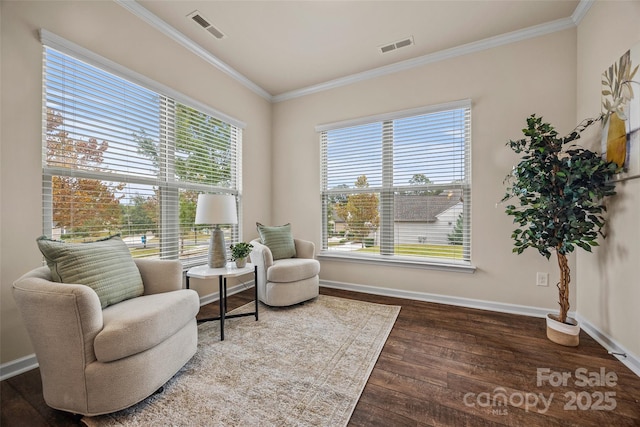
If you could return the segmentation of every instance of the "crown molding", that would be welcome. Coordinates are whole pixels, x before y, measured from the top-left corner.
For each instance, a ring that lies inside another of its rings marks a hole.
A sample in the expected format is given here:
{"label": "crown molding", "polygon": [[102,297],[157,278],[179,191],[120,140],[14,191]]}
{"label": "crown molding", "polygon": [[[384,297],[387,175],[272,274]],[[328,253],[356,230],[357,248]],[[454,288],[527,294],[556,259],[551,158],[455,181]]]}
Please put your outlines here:
{"label": "crown molding", "polygon": [[198,56],[234,79],[255,93],[272,102],[272,95],[239,72],[212,54],[201,46],[167,23],[156,15],[152,13],[134,0],[113,0],[118,4],[126,9],[130,12],[151,25]]}
{"label": "crown molding", "polygon": [[387,75],[429,64],[477,52],[520,41],[545,35],[575,27],[573,19],[569,17],[488,38],[414,58],[326,82],[274,96],[272,102],[280,102],[324,91],[378,77]]}
{"label": "crown molding", "polygon": [[586,15],[596,0],[581,0],[571,16],[565,18],[507,33],[407,60],[358,73],[303,88],[290,91],[274,96],[192,40],[138,3],[134,0],[113,0],[118,4],[151,25],[201,58],[265,99],[274,103],[285,101],[380,77],[437,62],[529,39],[576,27]]}
{"label": "crown molding", "polygon": [[579,25],[582,20],[586,15],[591,7],[595,2],[595,0],[581,0],[571,16],[571,18],[575,26]]}

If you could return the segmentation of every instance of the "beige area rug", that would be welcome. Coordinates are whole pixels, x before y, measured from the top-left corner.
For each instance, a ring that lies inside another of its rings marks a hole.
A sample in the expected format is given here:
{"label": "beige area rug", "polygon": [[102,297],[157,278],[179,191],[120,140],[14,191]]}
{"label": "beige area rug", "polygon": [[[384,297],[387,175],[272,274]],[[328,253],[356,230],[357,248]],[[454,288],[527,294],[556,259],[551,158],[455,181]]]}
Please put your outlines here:
{"label": "beige area rug", "polygon": [[[82,418],[87,426],[346,426],[401,308],[321,295],[316,299],[304,304],[286,308],[270,308],[261,304],[258,322],[252,317],[229,319],[225,324],[225,341],[220,341],[219,321],[199,324],[199,341],[197,354],[165,385],[164,392],[150,397],[131,408],[104,416]],[[251,311],[253,302],[234,311]]]}

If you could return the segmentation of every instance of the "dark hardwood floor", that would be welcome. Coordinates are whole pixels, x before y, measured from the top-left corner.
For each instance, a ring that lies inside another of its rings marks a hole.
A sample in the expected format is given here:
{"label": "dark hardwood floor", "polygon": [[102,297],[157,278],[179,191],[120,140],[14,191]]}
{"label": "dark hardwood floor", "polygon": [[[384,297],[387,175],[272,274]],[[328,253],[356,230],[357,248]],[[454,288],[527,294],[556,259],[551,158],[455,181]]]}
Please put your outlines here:
{"label": "dark hardwood floor", "polygon": [[[400,305],[402,309],[351,418],[349,426],[474,426],[497,425],[522,426],[640,426],[640,379],[585,333],[581,332],[579,348],[566,348],[547,341],[543,319],[330,289],[321,288],[322,294],[386,304]],[[70,414],[48,408],[43,399],[39,373],[36,369],[1,382],[1,426],[72,426],[80,423]],[[252,288],[229,298],[229,310],[252,300],[253,293]],[[199,316],[211,316],[217,314],[217,303],[202,306]]]}

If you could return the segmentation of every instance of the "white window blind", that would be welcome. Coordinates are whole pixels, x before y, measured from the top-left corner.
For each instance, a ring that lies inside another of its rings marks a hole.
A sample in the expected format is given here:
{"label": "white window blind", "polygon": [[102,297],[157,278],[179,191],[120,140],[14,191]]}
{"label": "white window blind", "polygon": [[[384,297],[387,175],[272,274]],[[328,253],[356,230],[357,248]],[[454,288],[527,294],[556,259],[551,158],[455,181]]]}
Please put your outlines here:
{"label": "white window blind", "polygon": [[[208,227],[194,225],[197,195],[203,192],[236,195],[240,205],[240,151],[242,131],[239,127],[154,89],[142,86],[45,45],[44,49],[43,204],[43,227],[45,235],[71,241],[87,241],[119,233],[135,257],[179,258],[186,264],[205,262],[209,242]],[[223,226],[228,243],[239,240],[239,226]]]}
{"label": "white window blind", "polygon": [[317,128],[321,135],[321,156],[323,215],[323,253],[349,257],[399,259],[429,263],[469,265],[471,260],[471,185],[470,154],[471,104],[466,100],[449,104],[322,126]]}

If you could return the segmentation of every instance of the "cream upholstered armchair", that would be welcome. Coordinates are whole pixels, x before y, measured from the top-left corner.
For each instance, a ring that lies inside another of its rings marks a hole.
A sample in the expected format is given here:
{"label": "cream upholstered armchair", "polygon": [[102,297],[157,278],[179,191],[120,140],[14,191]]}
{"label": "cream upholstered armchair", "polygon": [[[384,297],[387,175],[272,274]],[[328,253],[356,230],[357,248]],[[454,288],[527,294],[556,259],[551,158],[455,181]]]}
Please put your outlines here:
{"label": "cream upholstered armchair", "polygon": [[95,415],[117,411],[137,403],[155,392],[168,380],[195,354],[197,346],[197,326],[195,317],[199,309],[199,298],[195,291],[182,288],[182,267],[180,261],[134,259],[144,287],[143,294],[102,308],[98,295],[92,288],[83,285],[54,282],[49,267],[41,267],[28,272],[14,283],[13,296],[22,315],[37,356],[42,378],[44,399],[50,407],[83,415]]}
{"label": "cream upholstered armchair", "polygon": [[293,238],[295,253],[292,257],[274,259],[274,255],[269,246],[265,245],[262,239],[251,240],[252,247],[251,260],[257,267],[258,293],[259,299],[266,304],[272,306],[286,306],[296,304],[317,297],[319,293],[319,277],[320,265],[318,261],[314,259],[315,253],[315,246],[313,242]]}

